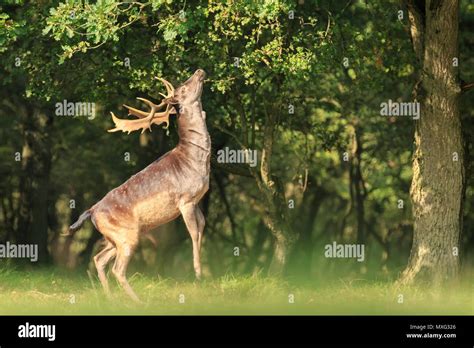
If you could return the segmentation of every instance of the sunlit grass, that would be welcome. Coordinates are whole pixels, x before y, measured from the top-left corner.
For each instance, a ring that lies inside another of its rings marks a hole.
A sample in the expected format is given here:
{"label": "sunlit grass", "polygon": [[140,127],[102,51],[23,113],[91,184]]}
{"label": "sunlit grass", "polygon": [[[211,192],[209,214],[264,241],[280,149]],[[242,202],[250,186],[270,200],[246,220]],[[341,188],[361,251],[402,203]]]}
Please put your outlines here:
{"label": "sunlit grass", "polygon": [[306,285],[293,285],[286,281],[257,274],[246,276],[237,276],[229,275],[216,279],[211,279],[197,282],[155,278],[138,274],[131,275],[129,279],[131,284],[144,303],[135,305],[116,285],[112,278],[113,298],[107,300],[95,276],[91,280],[87,276],[48,270],[26,272],[21,271],[1,270],[0,275],[0,314],[18,315],[25,314],[73,315],[78,314],[143,314],[147,315],[164,314],[178,315],[189,314],[255,315],[259,314],[320,315],[364,315],[377,314],[400,315],[406,314],[463,315],[473,315],[474,305],[472,286],[468,284],[442,289],[414,287],[397,288],[393,283],[361,280],[351,280],[336,279],[313,287]]}

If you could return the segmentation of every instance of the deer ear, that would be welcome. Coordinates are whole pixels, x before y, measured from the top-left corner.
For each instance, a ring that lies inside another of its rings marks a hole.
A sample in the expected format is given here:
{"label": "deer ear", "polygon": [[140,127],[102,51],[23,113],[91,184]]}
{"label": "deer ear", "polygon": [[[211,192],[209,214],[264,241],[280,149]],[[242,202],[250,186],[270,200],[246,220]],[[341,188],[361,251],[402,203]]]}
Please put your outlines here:
{"label": "deer ear", "polygon": [[174,97],[169,97],[164,99],[164,101],[165,103],[174,105],[179,104],[178,100],[173,96]]}

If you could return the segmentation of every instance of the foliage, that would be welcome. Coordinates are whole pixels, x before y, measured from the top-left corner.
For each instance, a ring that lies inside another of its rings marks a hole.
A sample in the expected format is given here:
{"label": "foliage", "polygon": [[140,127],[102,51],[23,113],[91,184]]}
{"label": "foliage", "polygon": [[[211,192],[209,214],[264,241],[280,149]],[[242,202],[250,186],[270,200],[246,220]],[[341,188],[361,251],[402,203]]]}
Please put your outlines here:
{"label": "foliage", "polygon": [[[367,242],[371,249],[369,271],[389,277],[405,265],[412,228],[409,195],[413,130],[413,121],[403,118],[391,119],[380,117],[380,103],[389,100],[410,101],[417,68],[409,39],[407,18],[398,20],[399,1],[355,2],[270,0],[258,1],[186,1],[158,0],[138,2],[98,1],[54,1],[50,3],[9,1],[0,7],[1,110],[0,174],[11,179],[0,186],[5,214],[0,219],[3,224],[17,210],[22,172],[20,164],[12,162],[12,154],[24,150],[25,120],[32,116],[18,117],[22,105],[43,111],[50,120],[52,166],[50,176],[49,208],[51,212],[48,229],[52,241],[71,223],[70,198],[82,202],[76,209],[88,208],[107,192],[170,148],[177,140],[174,128],[167,139],[160,128],[142,137],[105,133],[111,125],[108,112],[139,96],[158,98],[161,88],[153,77],[162,75],[176,83],[186,80],[195,68],[203,68],[208,74],[203,100],[215,152],[223,147],[255,149],[262,153],[269,117],[277,119],[270,167],[273,175],[283,183],[285,203],[292,198],[296,208],[286,210],[296,235],[310,235],[312,253],[306,274],[315,275],[322,271],[322,245],[331,240],[355,241],[358,222],[349,171],[355,164],[353,155],[349,162],[343,160],[344,154],[352,152],[357,134],[361,151],[360,167],[366,191],[364,222],[368,231]],[[273,241],[261,218],[269,206],[254,180],[214,168],[207,213],[208,223],[205,248],[208,272],[220,277],[230,269],[244,273],[268,266]],[[55,104],[64,100],[97,103],[97,115],[94,120],[54,116]],[[164,262],[174,265],[166,274],[185,273],[191,267],[189,246],[183,231],[176,227],[181,239],[171,249],[175,252]],[[472,60],[472,33],[467,27],[462,38],[462,60]],[[472,23],[472,5],[462,5],[462,15],[466,24]],[[82,250],[93,233],[90,225],[87,232],[78,237]],[[467,121],[472,113],[472,101],[462,101]],[[466,128],[468,147],[472,148],[472,125]],[[245,254],[236,260],[232,252],[237,245]],[[473,230],[468,228],[465,236],[472,248]],[[472,208],[468,202],[467,221],[473,221]],[[472,73],[462,69],[462,76],[470,81]],[[125,151],[131,154],[131,162],[123,161]],[[471,181],[467,196],[472,197]],[[46,127],[34,130],[42,134]]]}

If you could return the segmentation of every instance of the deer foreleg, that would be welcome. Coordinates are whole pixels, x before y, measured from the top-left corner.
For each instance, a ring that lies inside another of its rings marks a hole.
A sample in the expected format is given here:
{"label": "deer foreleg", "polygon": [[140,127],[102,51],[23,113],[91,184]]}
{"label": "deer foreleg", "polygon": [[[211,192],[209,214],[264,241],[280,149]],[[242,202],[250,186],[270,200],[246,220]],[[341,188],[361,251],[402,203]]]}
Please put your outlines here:
{"label": "deer foreleg", "polygon": [[198,242],[199,253],[200,253],[201,249],[203,233],[204,233],[205,222],[205,218],[199,206],[196,206],[196,211],[198,226],[199,231]]}
{"label": "deer foreleg", "polygon": [[188,231],[191,237],[193,246],[193,261],[196,278],[199,280],[201,277],[200,249],[200,236],[202,236],[202,231],[204,227],[202,212],[200,210],[196,205],[190,203],[183,205],[179,208],[182,215]]}

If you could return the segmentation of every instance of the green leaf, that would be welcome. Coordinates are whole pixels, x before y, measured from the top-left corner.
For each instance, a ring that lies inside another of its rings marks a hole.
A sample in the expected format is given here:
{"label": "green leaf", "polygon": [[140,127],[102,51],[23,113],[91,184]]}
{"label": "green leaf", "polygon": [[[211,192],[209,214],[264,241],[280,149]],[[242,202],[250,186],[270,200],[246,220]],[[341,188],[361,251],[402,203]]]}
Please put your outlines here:
{"label": "green leaf", "polygon": [[43,35],[47,35],[51,30],[53,28],[52,25],[49,25],[45,27],[42,32]]}

